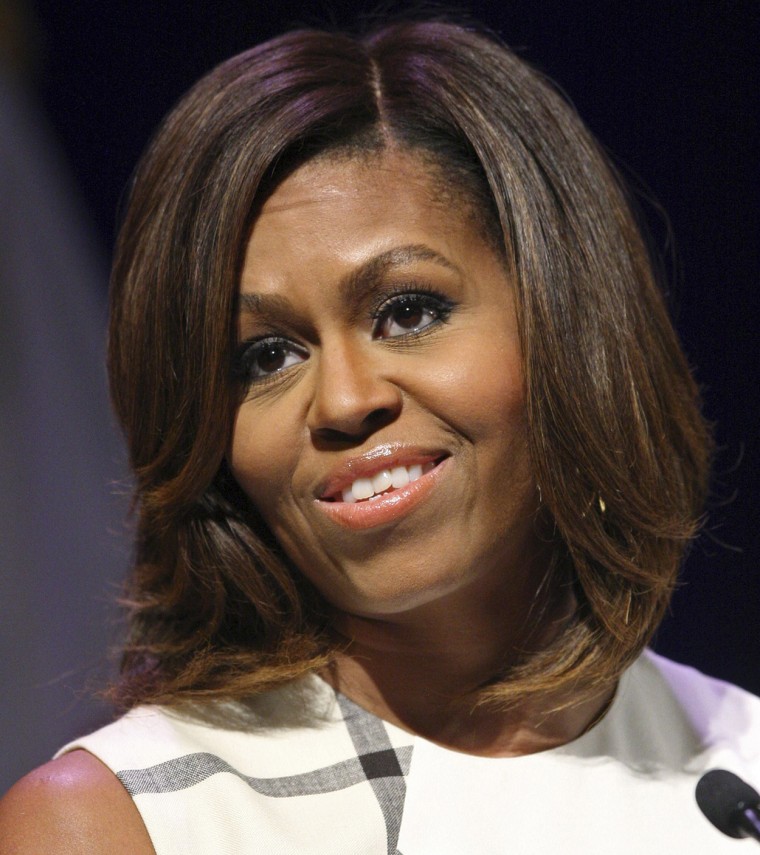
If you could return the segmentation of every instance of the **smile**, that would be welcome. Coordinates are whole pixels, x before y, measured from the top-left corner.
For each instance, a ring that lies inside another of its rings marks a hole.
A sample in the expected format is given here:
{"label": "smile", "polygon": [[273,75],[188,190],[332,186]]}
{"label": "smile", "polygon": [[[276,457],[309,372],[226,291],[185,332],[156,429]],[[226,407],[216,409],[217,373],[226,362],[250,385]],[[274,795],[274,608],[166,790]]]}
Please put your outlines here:
{"label": "smile", "polygon": [[400,489],[416,481],[435,467],[436,462],[429,462],[424,464],[416,464],[409,466],[395,466],[391,468],[382,470],[371,477],[360,477],[342,491],[342,502],[353,503],[363,501],[371,501],[390,491]]}
{"label": "smile", "polygon": [[392,522],[404,516],[429,496],[448,467],[449,457],[439,457],[433,460],[405,465],[399,463],[364,474],[322,496],[317,503],[321,511],[334,521],[345,527],[355,529],[366,529]]}

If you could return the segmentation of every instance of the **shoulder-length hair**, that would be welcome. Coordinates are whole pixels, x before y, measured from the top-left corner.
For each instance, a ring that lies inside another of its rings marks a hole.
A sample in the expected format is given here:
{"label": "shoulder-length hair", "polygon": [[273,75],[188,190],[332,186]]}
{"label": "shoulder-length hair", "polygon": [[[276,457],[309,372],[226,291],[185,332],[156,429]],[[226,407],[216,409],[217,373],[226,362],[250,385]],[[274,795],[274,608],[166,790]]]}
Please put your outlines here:
{"label": "shoulder-length hair", "polygon": [[530,453],[559,578],[572,580],[575,613],[549,647],[526,656],[484,687],[478,698],[506,702],[547,690],[591,691],[618,676],[650,639],[669,601],[685,547],[697,529],[706,491],[710,436],[700,415],[698,393],[669,320],[641,233],[614,170],[573,110],[543,77],[491,37],[458,25],[429,21],[389,25],[365,39],[317,31],[292,31],[223,63],[197,84],[166,119],[137,170],[117,246],[111,289],[110,374],[114,406],[125,431],[136,480],[137,546],[130,591],[131,627],[115,697],[123,704],[240,696],[279,684],[329,661],[331,646],[326,607],[292,567],[232,479],[224,461],[241,392],[232,373],[236,300],[243,255],[256,208],[285,168],[324,151],[396,145],[420,152],[442,168],[495,229],[514,279],[525,375]]}

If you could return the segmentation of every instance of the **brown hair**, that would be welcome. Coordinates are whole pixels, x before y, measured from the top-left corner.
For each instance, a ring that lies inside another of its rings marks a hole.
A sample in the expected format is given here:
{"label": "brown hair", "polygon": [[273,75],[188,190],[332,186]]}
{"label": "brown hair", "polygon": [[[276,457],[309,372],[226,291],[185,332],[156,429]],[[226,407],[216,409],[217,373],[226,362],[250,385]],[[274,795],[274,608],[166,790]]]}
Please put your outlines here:
{"label": "brown hair", "polygon": [[515,280],[526,380],[530,452],[555,550],[557,572],[571,575],[578,604],[574,615],[550,647],[533,654],[484,689],[479,698],[506,702],[529,693],[572,688],[583,691],[617,676],[649,640],[669,601],[685,546],[696,531],[706,491],[710,437],[698,409],[698,394],[666,312],[639,229],[614,171],[572,109],[540,75],[491,37],[460,26],[430,21],[393,24],[364,39],[315,31],[297,31],[267,42],[222,64],[196,85],[165,121],[138,168],[118,243],[112,281],[110,371],[114,403],[127,437],[136,481],[137,547],[130,594],[132,626],[115,695],[123,705],[210,697],[236,697],[276,685],[329,660],[331,645],[321,600],[288,562],[229,474],[224,461],[240,393],[232,375],[235,300],[245,245],[257,203],[288,166],[335,147],[381,148],[387,142],[422,151],[447,170],[498,227]]}

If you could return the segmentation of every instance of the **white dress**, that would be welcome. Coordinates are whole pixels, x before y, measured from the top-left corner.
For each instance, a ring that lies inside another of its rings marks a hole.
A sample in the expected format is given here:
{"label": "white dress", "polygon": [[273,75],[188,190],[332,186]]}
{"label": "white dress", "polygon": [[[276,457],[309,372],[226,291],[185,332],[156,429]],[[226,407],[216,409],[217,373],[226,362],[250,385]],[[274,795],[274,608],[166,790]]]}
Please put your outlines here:
{"label": "white dress", "polygon": [[113,770],[133,797],[158,855],[464,855],[560,853],[564,855],[715,855],[740,853],[756,844],[723,836],[701,815],[693,794],[701,773],[715,767],[730,769],[760,790],[760,698],[647,652],[623,676],[607,717],[580,738],[559,748],[517,758],[483,758],[450,751],[380,720],[314,677],[243,704],[208,705],[194,718],[155,707],[139,707],[112,724],[63,748],[88,750]]}

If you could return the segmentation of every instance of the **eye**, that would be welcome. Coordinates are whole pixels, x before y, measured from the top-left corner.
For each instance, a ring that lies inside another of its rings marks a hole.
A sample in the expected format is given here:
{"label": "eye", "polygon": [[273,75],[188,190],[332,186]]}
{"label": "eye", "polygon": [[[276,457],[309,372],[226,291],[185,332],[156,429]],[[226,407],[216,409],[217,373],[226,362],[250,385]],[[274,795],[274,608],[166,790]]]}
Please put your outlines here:
{"label": "eye", "polygon": [[308,359],[308,351],[286,339],[275,337],[267,337],[262,339],[246,342],[241,345],[237,362],[237,372],[241,379],[252,382],[268,378]]}
{"label": "eye", "polygon": [[452,310],[452,305],[446,298],[432,293],[422,292],[407,292],[392,297],[385,301],[374,314],[373,337],[379,339],[391,339],[416,334],[436,324],[447,320]]}

